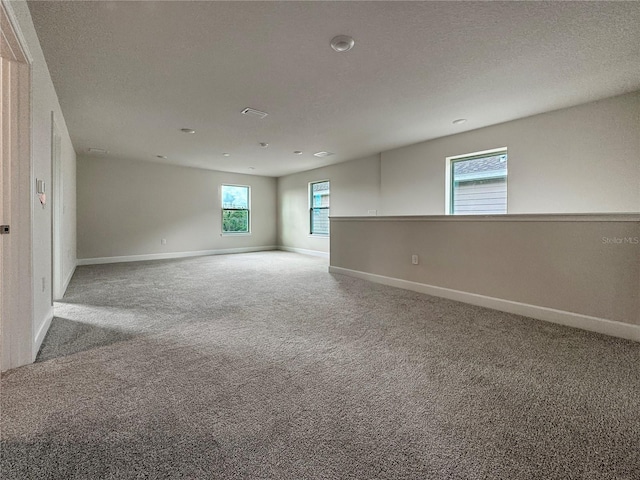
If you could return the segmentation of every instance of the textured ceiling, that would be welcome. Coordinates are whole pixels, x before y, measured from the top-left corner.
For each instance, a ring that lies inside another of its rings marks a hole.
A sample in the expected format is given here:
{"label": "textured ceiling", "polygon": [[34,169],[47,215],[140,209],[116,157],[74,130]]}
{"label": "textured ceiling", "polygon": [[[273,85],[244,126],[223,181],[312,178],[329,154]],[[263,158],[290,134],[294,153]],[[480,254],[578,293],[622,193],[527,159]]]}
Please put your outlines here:
{"label": "textured ceiling", "polygon": [[[84,153],[90,147],[109,150],[108,158],[138,159],[218,170],[276,176],[357,158],[401,146],[640,89],[640,2],[229,2],[157,2],[48,1],[28,3],[77,153]],[[349,53],[335,53],[328,44],[337,33],[354,36],[356,45]],[[239,114],[247,106],[270,113],[263,121]],[[321,160],[311,154],[323,149],[336,154]],[[182,126],[198,130],[193,136],[179,132]],[[457,118],[469,119],[462,125],[451,124]]]}

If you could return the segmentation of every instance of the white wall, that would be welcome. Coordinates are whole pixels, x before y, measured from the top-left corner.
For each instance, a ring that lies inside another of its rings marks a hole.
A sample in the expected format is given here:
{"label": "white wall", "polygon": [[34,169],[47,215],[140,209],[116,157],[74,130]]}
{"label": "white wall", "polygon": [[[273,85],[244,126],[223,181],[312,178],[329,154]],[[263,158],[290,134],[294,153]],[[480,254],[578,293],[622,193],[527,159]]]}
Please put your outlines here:
{"label": "white wall", "polygon": [[329,238],[309,235],[309,200],[308,185],[310,181],[330,180],[330,216],[350,216],[367,215],[369,210],[379,210],[380,174],[380,156],[376,155],[365,158],[285,176],[278,179],[278,245],[283,247],[325,253],[329,253]]}
{"label": "white wall", "polygon": [[76,205],[75,192],[76,156],[40,44],[26,2],[19,1],[10,4],[32,60],[31,71],[31,108],[32,114],[31,123],[32,191],[33,215],[32,219],[33,293],[33,341],[32,354],[34,358],[47,330],[53,315],[51,283],[52,255],[51,227],[52,217],[51,201],[43,208],[35,194],[35,179],[45,180],[47,187],[47,195],[51,198],[52,174],[51,162],[52,156],[52,111],[62,139],[61,155],[63,182],[67,187],[64,194],[64,211],[61,228],[63,240],[62,250],[63,266],[63,278],[69,278],[75,269],[76,261]]}
{"label": "white wall", "polygon": [[62,177],[63,188],[62,211],[62,237],[61,254],[63,270],[62,277],[64,283],[63,288],[66,289],[77,264],[76,251],[77,253],[77,215],[76,192],[76,155],[72,144],[68,136],[63,136],[61,148]]}
{"label": "white wall", "polygon": [[383,215],[445,215],[445,157],[508,146],[508,213],[615,213],[640,211],[640,92],[628,94],[570,108],[534,116],[404,147],[382,153],[381,168],[381,186]]}
{"label": "white wall", "polygon": [[369,209],[376,209],[378,215],[445,215],[445,157],[504,147],[508,147],[508,212],[514,214],[539,213],[620,213],[640,211],[640,91],[624,95],[420,143],[384,152],[376,156],[278,178],[278,241],[281,246],[328,253],[328,239],[308,236],[308,181],[331,179],[331,216],[366,216]]}
{"label": "white wall", "polygon": [[[178,252],[201,252],[215,250],[268,248],[276,245],[276,178],[213,171],[145,162],[121,160],[104,157],[79,156],[77,167],[78,228],[78,257],[82,263],[91,263],[90,259],[101,259],[117,257],[144,256],[155,258]],[[221,200],[219,188],[222,183],[251,186],[251,235],[221,235]],[[167,240],[166,246],[160,243],[163,238]]]}

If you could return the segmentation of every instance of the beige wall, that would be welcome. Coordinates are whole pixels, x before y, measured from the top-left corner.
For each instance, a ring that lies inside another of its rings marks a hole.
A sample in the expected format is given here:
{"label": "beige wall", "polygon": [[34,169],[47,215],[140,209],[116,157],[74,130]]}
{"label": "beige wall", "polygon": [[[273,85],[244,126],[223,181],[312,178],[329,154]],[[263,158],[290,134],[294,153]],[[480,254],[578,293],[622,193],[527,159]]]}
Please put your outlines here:
{"label": "beige wall", "polygon": [[[275,178],[221,172],[109,158],[80,156],[77,164],[78,232],[78,258],[83,259],[244,248],[276,246],[276,182]],[[251,235],[221,235],[221,202],[219,187],[224,183],[251,186]],[[164,237],[167,241],[166,246],[160,243]]]}
{"label": "beige wall", "polygon": [[32,59],[31,72],[31,156],[32,160],[31,173],[31,204],[23,207],[28,209],[33,208],[32,227],[33,312],[32,327],[33,336],[32,357],[35,358],[39,344],[44,337],[53,314],[51,285],[52,281],[52,214],[51,201],[43,208],[35,194],[36,178],[46,181],[48,198],[52,199],[52,111],[61,136],[61,157],[63,182],[66,186],[63,199],[64,211],[61,224],[63,271],[62,278],[67,279],[74,271],[76,264],[76,199],[75,194],[76,156],[40,44],[26,2],[11,2],[11,8],[14,13],[27,50]]}
{"label": "beige wall", "polygon": [[383,215],[445,215],[445,157],[508,146],[508,213],[640,212],[640,92],[625,95],[437,139],[381,153],[381,207]]}
{"label": "beige wall", "polygon": [[[332,219],[331,260],[332,266],[521,303],[636,325],[640,325],[640,215],[627,215],[624,219],[582,218],[535,216],[474,219],[457,217],[393,217]],[[410,258],[415,254],[419,256],[419,265],[413,265]]]}
{"label": "beige wall", "polygon": [[335,216],[358,215],[367,215],[370,210],[379,210],[380,172],[380,159],[378,155],[290,175],[278,178],[278,246],[321,252],[329,252],[329,238],[309,236],[309,200],[308,185],[310,181],[330,180],[330,215]]}

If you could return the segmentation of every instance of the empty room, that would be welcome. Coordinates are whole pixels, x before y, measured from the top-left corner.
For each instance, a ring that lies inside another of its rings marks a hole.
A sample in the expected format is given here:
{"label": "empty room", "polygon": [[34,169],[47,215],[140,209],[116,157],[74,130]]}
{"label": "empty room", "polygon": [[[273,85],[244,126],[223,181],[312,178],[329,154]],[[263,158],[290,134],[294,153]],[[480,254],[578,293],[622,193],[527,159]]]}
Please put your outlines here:
{"label": "empty room", "polygon": [[633,480],[640,477],[640,2],[294,1],[114,1],[0,0],[0,200],[0,478],[9,480],[90,479]]}

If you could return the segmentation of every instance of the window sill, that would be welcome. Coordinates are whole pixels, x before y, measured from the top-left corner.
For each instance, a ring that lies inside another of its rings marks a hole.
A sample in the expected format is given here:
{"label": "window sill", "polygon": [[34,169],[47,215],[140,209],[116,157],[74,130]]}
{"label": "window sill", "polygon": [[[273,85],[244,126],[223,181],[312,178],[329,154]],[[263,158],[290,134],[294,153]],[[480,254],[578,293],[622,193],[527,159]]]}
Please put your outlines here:
{"label": "window sill", "polygon": [[219,235],[224,236],[251,236],[251,232],[236,232],[238,233],[230,232],[224,232]]}

